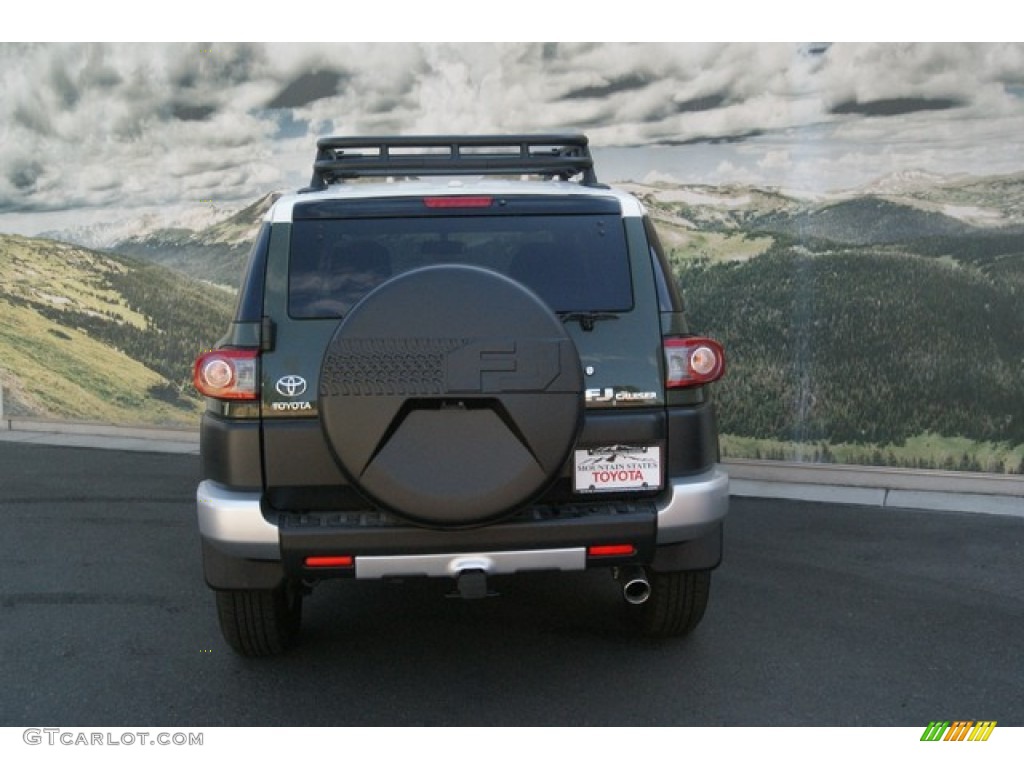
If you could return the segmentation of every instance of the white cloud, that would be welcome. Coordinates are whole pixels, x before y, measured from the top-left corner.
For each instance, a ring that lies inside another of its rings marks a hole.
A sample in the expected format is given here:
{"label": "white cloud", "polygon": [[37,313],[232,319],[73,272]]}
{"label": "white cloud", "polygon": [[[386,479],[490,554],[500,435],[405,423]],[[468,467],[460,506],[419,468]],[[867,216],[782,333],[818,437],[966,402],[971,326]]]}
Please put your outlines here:
{"label": "white cloud", "polygon": [[784,171],[792,167],[791,153],[787,150],[774,150],[766,152],[764,156],[759,160],[757,164],[759,168],[769,171],[782,170]]}
{"label": "white cloud", "polygon": [[[664,151],[614,155],[618,176],[628,156],[636,163],[634,178],[660,173],[707,183],[742,181],[836,187],[897,170],[896,165],[944,172],[1018,170],[1024,165],[1024,47],[1020,44],[837,44],[819,47],[784,44],[397,43],[239,44],[115,44],[0,45],[0,94],[7,109],[0,123],[0,209],[5,227],[15,212],[184,204],[194,198],[245,201],[307,180],[316,137],[328,133],[438,133],[572,130],[588,132],[595,147],[666,145]],[[285,93],[289,109],[266,109]]]}

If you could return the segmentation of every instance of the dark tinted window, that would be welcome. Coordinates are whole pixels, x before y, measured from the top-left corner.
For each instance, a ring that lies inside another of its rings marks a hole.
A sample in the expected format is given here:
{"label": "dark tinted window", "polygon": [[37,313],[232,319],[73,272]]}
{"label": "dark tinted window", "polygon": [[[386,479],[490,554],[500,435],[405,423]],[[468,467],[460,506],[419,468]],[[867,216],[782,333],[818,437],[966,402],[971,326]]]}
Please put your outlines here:
{"label": "dark tinted window", "polygon": [[296,318],[340,317],[371,289],[393,276],[415,268],[444,263],[468,264],[495,270],[527,285],[557,312],[625,311],[632,308],[632,285],[621,217],[608,214],[571,215],[429,216],[394,218],[298,219],[292,226],[289,289],[289,312]]}
{"label": "dark tinted window", "polygon": [[644,218],[644,225],[646,236],[651,251],[652,265],[654,269],[659,302],[660,311],[682,311],[683,306],[682,299],[675,281],[674,275],[661,244],[655,227],[649,218]]}
{"label": "dark tinted window", "polygon": [[262,315],[263,292],[266,266],[266,261],[270,237],[270,224],[263,224],[249,254],[246,269],[236,307],[235,318],[236,322],[258,322]]}

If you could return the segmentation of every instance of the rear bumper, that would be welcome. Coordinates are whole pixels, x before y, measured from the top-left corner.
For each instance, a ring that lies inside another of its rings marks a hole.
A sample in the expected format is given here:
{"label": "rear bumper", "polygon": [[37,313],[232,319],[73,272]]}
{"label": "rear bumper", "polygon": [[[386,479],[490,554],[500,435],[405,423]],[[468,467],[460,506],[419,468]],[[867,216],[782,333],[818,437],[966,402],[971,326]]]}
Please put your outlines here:
{"label": "rear bumper", "polygon": [[281,515],[279,525],[263,516],[260,492],[238,492],[207,479],[197,489],[198,527],[205,546],[225,557],[253,561],[283,561],[289,572],[302,572],[304,556],[323,553],[355,554],[355,564],[349,572],[322,575],[353,575],[358,578],[379,578],[387,576],[452,575],[471,567],[490,574],[534,570],[582,570],[589,565],[585,546],[630,541],[638,544],[634,559],[650,562],[658,547],[691,541],[717,533],[728,510],[728,475],[718,466],[699,475],[673,479],[664,497],[654,502],[634,504],[611,511],[550,519],[543,516],[466,531],[444,532],[405,526],[337,523],[298,515]]}
{"label": "rear bumper", "polygon": [[261,492],[236,491],[212,481],[203,480],[197,488],[197,512],[199,532],[202,539],[225,554],[241,558],[263,560],[280,560],[280,548],[278,528],[267,520],[261,511]]}
{"label": "rear bumper", "polygon": [[728,511],[729,499],[729,477],[721,466],[717,465],[709,471],[695,476],[674,479],[670,486],[668,497],[657,505],[657,545],[675,543],[700,538],[715,529],[724,519]]}

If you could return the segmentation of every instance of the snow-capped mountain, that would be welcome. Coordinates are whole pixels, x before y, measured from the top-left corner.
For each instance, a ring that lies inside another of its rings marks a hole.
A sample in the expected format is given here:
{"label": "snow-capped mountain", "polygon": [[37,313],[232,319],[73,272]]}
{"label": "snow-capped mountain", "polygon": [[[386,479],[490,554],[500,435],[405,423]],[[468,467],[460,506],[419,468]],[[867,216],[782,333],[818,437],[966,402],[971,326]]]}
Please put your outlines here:
{"label": "snow-capped mountain", "polygon": [[129,215],[63,229],[40,232],[36,237],[56,240],[95,249],[112,249],[117,243],[134,238],[141,238],[160,230],[180,230],[198,231],[213,226],[218,222],[234,215],[237,209],[211,204],[182,209],[169,209],[163,208],[141,210],[133,209]]}

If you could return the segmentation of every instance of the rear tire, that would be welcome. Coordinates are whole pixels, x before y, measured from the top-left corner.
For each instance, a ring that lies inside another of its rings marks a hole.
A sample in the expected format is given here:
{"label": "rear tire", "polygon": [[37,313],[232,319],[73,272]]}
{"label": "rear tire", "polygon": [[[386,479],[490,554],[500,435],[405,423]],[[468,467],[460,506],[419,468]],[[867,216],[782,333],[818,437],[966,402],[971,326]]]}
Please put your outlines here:
{"label": "rear tire", "polygon": [[648,600],[641,604],[628,606],[637,631],[644,636],[657,638],[680,637],[692,631],[702,620],[708,603],[711,577],[711,570],[657,571],[647,567],[647,577],[651,587],[651,594]]}
{"label": "rear tire", "polygon": [[301,621],[302,593],[297,584],[287,583],[280,588],[264,590],[222,590],[216,592],[216,598],[219,623],[224,638],[234,651],[245,657],[263,657],[281,654],[297,643]]}

